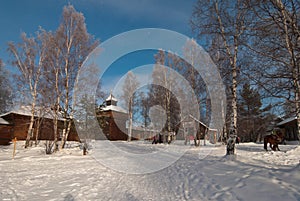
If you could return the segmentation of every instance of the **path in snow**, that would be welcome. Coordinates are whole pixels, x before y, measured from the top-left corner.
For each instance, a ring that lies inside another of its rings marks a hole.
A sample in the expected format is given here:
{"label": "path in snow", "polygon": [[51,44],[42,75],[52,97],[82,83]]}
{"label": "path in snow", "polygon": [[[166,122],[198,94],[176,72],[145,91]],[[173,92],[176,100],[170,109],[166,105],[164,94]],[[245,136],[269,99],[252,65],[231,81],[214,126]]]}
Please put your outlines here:
{"label": "path in snow", "polygon": [[[198,148],[193,148],[172,165],[162,170],[153,173],[141,175],[134,175],[117,172],[105,167],[90,156],[81,156],[80,148],[74,148],[69,151],[52,155],[43,155],[43,148],[34,148],[27,150],[19,148],[15,160],[11,160],[12,147],[0,147],[0,155],[0,200],[121,200],[198,200],[232,200],[300,200],[300,168],[299,164],[300,148],[294,145],[280,146],[283,152],[264,152],[261,145],[250,143],[237,145],[237,160],[231,160],[224,158],[225,146],[214,147],[210,146]],[[132,141],[134,151],[139,151],[151,149],[155,149],[157,145],[145,144],[136,144]],[[205,151],[211,153],[203,159]],[[119,142],[118,146],[122,146],[123,142]],[[128,149],[128,144],[124,144]]]}

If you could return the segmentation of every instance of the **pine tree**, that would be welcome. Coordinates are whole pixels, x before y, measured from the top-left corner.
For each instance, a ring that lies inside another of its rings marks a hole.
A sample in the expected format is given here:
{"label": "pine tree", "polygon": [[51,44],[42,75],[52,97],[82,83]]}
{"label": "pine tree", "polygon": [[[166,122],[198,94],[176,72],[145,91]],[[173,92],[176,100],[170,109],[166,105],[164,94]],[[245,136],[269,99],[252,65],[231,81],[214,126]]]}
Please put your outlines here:
{"label": "pine tree", "polygon": [[263,122],[262,110],[261,108],[262,106],[261,97],[257,89],[251,88],[250,83],[245,83],[247,84],[244,84],[242,89],[240,93],[239,114],[238,123],[239,130],[238,135],[240,135],[243,141],[256,141],[258,137],[259,132],[262,128]]}

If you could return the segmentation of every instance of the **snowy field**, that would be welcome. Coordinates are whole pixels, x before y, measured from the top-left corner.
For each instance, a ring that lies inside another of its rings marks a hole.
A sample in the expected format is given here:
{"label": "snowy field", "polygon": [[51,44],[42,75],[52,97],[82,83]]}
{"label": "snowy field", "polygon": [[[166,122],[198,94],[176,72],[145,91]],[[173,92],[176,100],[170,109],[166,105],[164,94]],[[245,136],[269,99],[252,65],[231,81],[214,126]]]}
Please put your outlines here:
{"label": "snowy field", "polygon": [[[81,200],[109,200],[113,201],[162,200],[193,200],[197,201],[216,200],[233,201],[237,200],[262,201],[285,201],[300,200],[300,148],[295,144],[279,145],[281,152],[264,152],[262,144],[246,143],[237,145],[236,158],[224,158],[226,146],[222,145],[217,146],[209,145],[198,148],[188,145],[184,147],[183,142],[178,141],[173,145],[153,145],[149,142],[111,142],[114,146],[119,147],[124,151],[136,152],[135,154],[151,152],[155,153],[164,150],[166,146],[171,147],[170,158],[173,152],[179,151],[187,147],[189,148],[184,155],[170,165],[160,170],[145,174],[133,174],[114,170],[96,160],[100,151],[91,150],[88,155],[82,157],[82,151],[75,144],[61,152],[45,156],[43,147],[35,147],[25,150],[21,147],[25,142],[18,142],[16,156],[12,161],[12,152],[13,146],[0,146],[0,200]],[[107,157],[110,163],[117,164],[123,157],[103,149],[106,153],[100,157]],[[150,156],[142,161],[136,161],[137,164],[155,167],[157,161]],[[165,154],[166,160],[169,156]]]}

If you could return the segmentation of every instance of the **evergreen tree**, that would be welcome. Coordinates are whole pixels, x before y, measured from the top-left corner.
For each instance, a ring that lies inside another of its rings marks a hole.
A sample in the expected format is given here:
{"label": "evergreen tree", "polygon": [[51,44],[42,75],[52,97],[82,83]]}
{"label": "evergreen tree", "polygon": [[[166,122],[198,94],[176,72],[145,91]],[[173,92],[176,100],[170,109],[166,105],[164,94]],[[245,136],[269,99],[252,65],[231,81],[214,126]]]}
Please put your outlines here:
{"label": "evergreen tree", "polygon": [[241,115],[255,116],[260,114],[261,112],[260,108],[262,107],[261,97],[257,89],[255,89],[251,88],[249,83],[245,83],[247,84],[244,84],[241,92],[241,102],[240,109]]}
{"label": "evergreen tree", "polygon": [[252,89],[250,85],[251,84],[248,83],[244,84],[242,89],[240,93],[239,110],[238,126],[239,130],[238,135],[241,137],[242,141],[257,141],[260,137],[259,135],[266,126],[264,126],[264,120],[262,106],[261,97],[257,89]]}

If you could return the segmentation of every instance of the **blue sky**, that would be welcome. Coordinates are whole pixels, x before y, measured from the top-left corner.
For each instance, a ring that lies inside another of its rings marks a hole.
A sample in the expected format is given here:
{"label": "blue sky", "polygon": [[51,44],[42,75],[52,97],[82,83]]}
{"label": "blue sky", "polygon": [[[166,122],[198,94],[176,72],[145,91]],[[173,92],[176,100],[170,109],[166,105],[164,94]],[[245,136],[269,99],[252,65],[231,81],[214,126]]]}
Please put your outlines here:
{"label": "blue sky", "polygon": [[[161,28],[168,29],[193,37],[189,23],[189,20],[192,13],[193,6],[197,0],[68,0],[70,1],[58,0],[2,0],[0,7],[0,24],[1,28],[0,35],[0,57],[6,64],[8,63],[7,42],[10,41],[18,42],[20,39],[20,33],[25,32],[32,35],[41,27],[45,29],[54,31],[58,26],[63,7],[69,3],[73,5],[77,11],[82,12],[86,19],[86,23],[89,33],[93,35],[101,41],[105,41],[113,36],[121,33],[127,31],[140,28]],[[121,77],[124,72],[120,72],[117,68],[121,65],[125,65],[133,67],[149,63],[152,60],[154,52],[149,51],[148,54],[136,54],[139,59],[126,59],[117,61],[115,67],[107,73],[107,80],[116,81]],[[103,85],[107,89],[111,87],[104,81]],[[6,68],[11,68],[8,64]]]}

